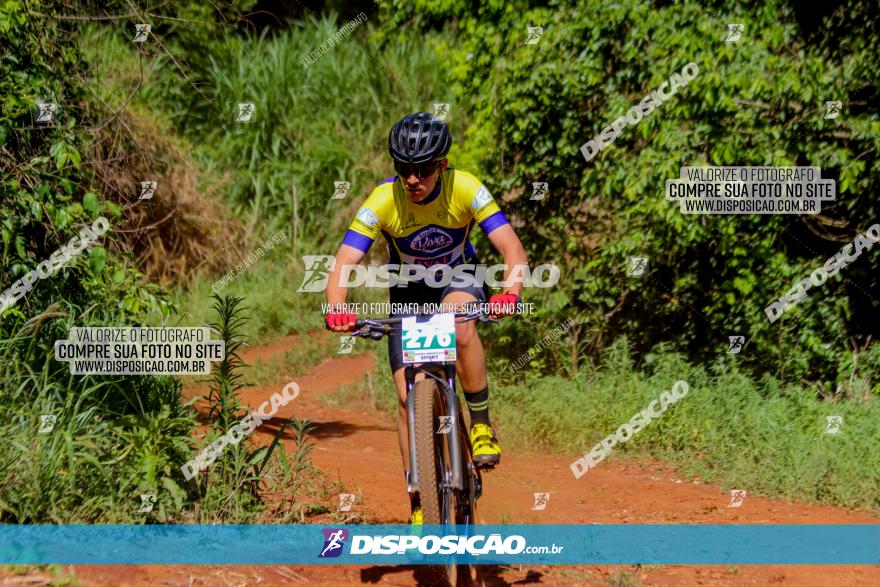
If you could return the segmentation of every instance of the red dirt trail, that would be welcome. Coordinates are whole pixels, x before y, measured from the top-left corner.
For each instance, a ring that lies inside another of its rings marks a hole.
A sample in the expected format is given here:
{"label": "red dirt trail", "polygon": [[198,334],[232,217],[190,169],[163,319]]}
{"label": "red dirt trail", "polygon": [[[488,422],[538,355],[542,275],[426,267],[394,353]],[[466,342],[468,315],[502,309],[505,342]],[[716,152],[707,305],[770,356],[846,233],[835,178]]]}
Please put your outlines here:
{"label": "red dirt trail", "polygon": [[[740,508],[729,508],[730,496],[717,486],[682,480],[670,466],[647,460],[639,464],[620,464],[611,459],[576,481],[568,466],[577,455],[512,454],[508,449],[499,468],[484,475],[484,495],[478,503],[479,523],[632,523],[825,524],[880,523],[880,515],[753,496],[750,492]],[[367,372],[377,369],[369,355],[329,358],[303,377],[283,377],[274,385],[245,389],[240,402],[255,408],[292,378],[301,386],[300,396],[279,411],[276,418],[307,418],[316,424],[310,436],[315,447],[310,456],[315,465],[360,498],[351,511],[371,523],[405,523],[409,514],[396,435],[396,421],[390,415],[359,404],[347,408],[329,407],[317,398],[346,384],[361,382]],[[550,585],[788,585],[825,587],[831,585],[880,585],[880,567],[874,566],[661,565],[545,566],[480,567],[478,578],[483,585],[539,584]],[[327,586],[360,584],[421,585],[424,571],[417,566],[369,566],[143,565],[139,566],[63,566],[63,573],[76,576],[82,586],[264,586],[305,584]],[[289,337],[244,352],[246,362],[282,355],[296,339]],[[39,572],[20,577],[0,572],[0,585],[48,585],[49,576]],[[552,494],[544,511],[531,511],[535,491]],[[259,444],[268,443],[274,430],[269,422],[251,438]],[[292,451],[293,439],[284,438],[285,448]],[[191,386],[184,392],[191,397],[199,393]]]}

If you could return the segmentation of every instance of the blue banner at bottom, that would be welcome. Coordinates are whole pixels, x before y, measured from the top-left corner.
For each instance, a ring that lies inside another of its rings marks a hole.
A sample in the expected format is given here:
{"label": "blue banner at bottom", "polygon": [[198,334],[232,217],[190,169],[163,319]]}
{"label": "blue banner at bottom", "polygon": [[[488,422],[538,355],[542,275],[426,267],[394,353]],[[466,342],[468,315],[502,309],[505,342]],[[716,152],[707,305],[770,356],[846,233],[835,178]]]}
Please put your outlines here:
{"label": "blue banner at bottom", "polygon": [[674,564],[880,564],[880,525],[595,525],[535,525],[421,526],[417,534],[407,525],[0,525],[0,564],[376,564]]}

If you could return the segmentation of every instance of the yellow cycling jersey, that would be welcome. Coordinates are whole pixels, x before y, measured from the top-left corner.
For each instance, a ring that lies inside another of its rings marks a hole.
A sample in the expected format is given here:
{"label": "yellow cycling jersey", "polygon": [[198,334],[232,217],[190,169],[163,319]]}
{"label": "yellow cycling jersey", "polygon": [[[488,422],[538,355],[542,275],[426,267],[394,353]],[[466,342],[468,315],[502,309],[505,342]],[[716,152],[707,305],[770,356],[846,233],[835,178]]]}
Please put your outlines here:
{"label": "yellow cycling jersey", "polygon": [[381,233],[388,243],[389,263],[422,265],[428,267],[438,264],[456,265],[463,262],[474,262],[476,255],[468,237],[476,222],[486,234],[509,222],[486,187],[471,173],[448,168],[442,175],[435,190],[420,203],[411,202],[397,176],[388,179],[374,189],[362,205],[342,242],[366,252]]}

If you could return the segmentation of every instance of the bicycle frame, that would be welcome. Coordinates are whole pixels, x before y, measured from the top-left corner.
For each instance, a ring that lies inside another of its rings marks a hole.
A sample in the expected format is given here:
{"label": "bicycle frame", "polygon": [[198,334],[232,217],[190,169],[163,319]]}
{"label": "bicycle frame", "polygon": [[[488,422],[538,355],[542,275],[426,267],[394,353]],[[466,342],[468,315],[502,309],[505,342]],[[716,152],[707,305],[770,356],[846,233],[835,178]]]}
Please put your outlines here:
{"label": "bicycle frame", "polygon": [[[462,436],[461,407],[455,391],[455,363],[420,363],[413,365],[406,365],[404,370],[407,394],[406,400],[409,435],[410,468],[408,486],[408,492],[419,492],[418,466],[416,461],[415,436],[415,414],[413,389],[416,375],[423,372],[426,377],[434,378],[440,386],[445,402],[447,415],[452,416],[449,444],[451,455],[452,477],[450,481],[451,488],[460,491],[465,490],[465,467],[469,464],[474,471],[475,488],[477,496],[482,492],[480,475],[473,463],[463,463],[461,440]],[[392,332],[392,325],[400,324],[401,318],[388,318],[386,319],[365,319],[357,321],[356,327],[360,329],[354,332],[353,336],[360,336],[377,340]],[[483,321],[495,322],[494,318],[487,318],[479,311],[472,313],[455,315],[466,320],[479,319]]]}

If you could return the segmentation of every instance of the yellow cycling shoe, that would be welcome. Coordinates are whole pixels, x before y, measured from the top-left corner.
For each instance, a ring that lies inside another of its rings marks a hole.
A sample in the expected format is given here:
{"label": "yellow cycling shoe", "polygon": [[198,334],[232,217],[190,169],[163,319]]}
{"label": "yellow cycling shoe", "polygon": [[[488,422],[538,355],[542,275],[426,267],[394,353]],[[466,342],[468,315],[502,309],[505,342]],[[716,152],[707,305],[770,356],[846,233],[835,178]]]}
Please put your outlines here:
{"label": "yellow cycling shoe", "polygon": [[[410,535],[416,536],[420,538],[423,536],[423,513],[421,507],[417,506],[412,510],[410,518],[410,527],[409,531]],[[425,557],[419,550],[417,546],[412,546],[414,547],[407,548],[405,552],[407,556],[414,560],[421,560]]]}
{"label": "yellow cycling shoe", "polygon": [[492,428],[488,424],[477,423],[472,426],[470,433],[470,437],[473,453],[473,460],[478,467],[493,467],[500,463],[501,450],[496,436]]}

